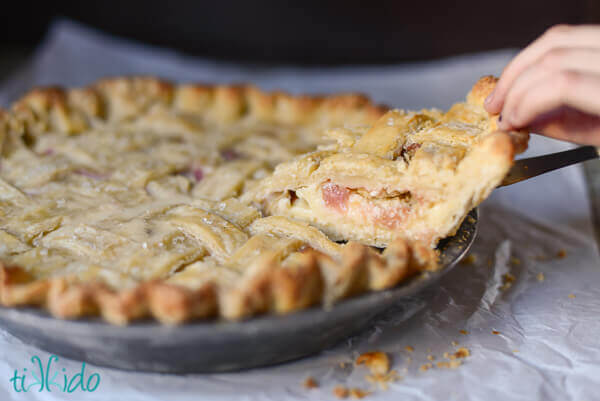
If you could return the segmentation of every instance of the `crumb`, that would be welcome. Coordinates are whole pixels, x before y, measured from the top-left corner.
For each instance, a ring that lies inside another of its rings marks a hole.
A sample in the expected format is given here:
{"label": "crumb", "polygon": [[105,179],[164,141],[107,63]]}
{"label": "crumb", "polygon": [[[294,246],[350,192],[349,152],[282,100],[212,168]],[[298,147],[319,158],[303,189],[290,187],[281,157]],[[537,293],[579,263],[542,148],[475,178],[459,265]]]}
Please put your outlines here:
{"label": "crumb", "polygon": [[466,348],[462,347],[457,350],[457,352],[453,355],[457,358],[464,358],[470,356],[470,351]]}
{"label": "crumb", "polygon": [[462,365],[462,361],[460,360],[452,360],[450,361],[441,361],[436,364],[437,368],[455,369]]}
{"label": "crumb", "polygon": [[516,277],[510,273],[507,273],[502,276],[503,280],[503,281],[510,282],[514,282],[516,279]]}
{"label": "crumb", "polygon": [[513,257],[511,259],[511,263],[515,265],[519,265],[521,264],[521,260],[519,258]]}
{"label": "crumb", "polygon": [[347,398],[349,396],[349,392],[348,389],[342,386],[336,386],[333,390],[333,394],[338,398],[343,399]]}
{"label": "crumb", "polygon": [[432,363],[427,363],[420,366],[419,371],[424,372],[432,368],[433,367]]}
{"label": "crumb", "polygon": [[469,333],[469,332],[463,329],[459,330],[459,333],[464,335],[468,335]]}
{"label": "crumb", "polygon": [[540,272],[539,272],[536,277],[539,282],[541,282],[545,280],[545,278],[544,273]]}
{"label": "crumb", "polygon": [[501,287],[500,288],[501,290],[505,290],[509,289],[512,285],[512,284],[516,279],[516,277],[510,273],[507,273],[502,276],[503,283]]}
{"label": "crumb", "polygon": [[492,334],[496,335],[500,335],[502,333],[498,332],[500,331],[492,330]]}
{"label": "crumb", "polygon": [[557,253],[557,255],[556,256],[561,259],[565,258],[567,255],[567,253],[565,249],[560,249]]}
{"label": "crumb", "polygon": [[310,377],[307,377],[303,383],[303,386],[308,389],[317,388],[318,386],[318,384],[313,377],[309,376]]}
{"label": "crumb", "polygon": [[457,346],[460,344],[458,342],[454,341],[452,341],[451,344],[453,346]]}
{"label": "crumb", "polygon": [[366,375],[365,378],[368,382],[379,385],[382,390],[388,390],[388,382],[393,382],[401,379],[396,370],[391,370],[390,372],[384,375],[372,374],[374,375]]}
{"label": "crumb", "polygon": [[358,388],[352,388],[351,390],[350,388],[350,393],[351,397],[357,399],[362,399],[372,393]]}
{"label": "crumb", "polygon": [[576,295],[574,294],[569,294],[568,297],[572,299],[576,298]]}
{"label": "crumb", "polygon": [[339,367],[343,369],[346,367],[346,362],[342,361],[343,362],[339,362]]}
{"label": "crumb", "polygon": [[469,215],[468,217],[467,215],[467,221],[472,224],[474,224],[476,221],[473,217]]}
{"label": "crumb", "polygon": [[373,352],[368,352],[361,355],[357,358],[355,363],[358,367],[358,365],[364,365],[370,370],[372,374],[379,375],[384,375],[389,372],[390,368],[390,361],[388,356],[386,353],[379,351],[375,351]]}
{"label": "crumb", "polygon": [[414,351],[414,347],[413,347],[409,345],[407,347],[406,345],[404,349],[408,352],[412,352]]}
{"label": "crumb", "polygon": [[431,361],[435,360],[435,357],[433,355],[429,355],[428,354],[427,359]]}
{"label": "crumb", "polygon": [[465,265],[472,265],[476,263],[476,256],[472,254],[470,254],[468,255],[460,261],[460,264]]}
{"label": "crumb", "polygon": [[520,352],[518,351],[520,350],[516,350],[516,349],[511,352],[516,353]]}
{"label": "crumb", "polygon": [[453,360],[461,358],[465,358],[469,356],[470,356],[470,352],[467,348],[461,347],[462,348],[458,348],[456,352],[452,354],[448,353],[449,352],[444,352],[443,357],[450,360]]}

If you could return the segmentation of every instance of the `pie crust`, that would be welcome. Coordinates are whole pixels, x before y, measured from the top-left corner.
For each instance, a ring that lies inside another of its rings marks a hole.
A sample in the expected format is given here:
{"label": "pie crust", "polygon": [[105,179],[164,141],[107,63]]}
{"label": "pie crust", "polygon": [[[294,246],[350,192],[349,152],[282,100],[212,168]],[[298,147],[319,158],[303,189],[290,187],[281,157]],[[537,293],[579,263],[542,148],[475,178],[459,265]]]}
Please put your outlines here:
{"label": "pie crust", "polygon": [[501,181],[511,167],[515,154],[525,149],[528,138],[527,133],[497,131],[497,117],[489,115],[483,107],[483,102],[496,83],[494,77],[484,77],[478,81],[469,93],[465,102],[457,103],[445,113],[434,109],[418,111],[390,110],[368,128],[334,128],[325,133],[337,141],[277,166],[275,172],[242,197],[260,203],[265,214],[285,216],[310,223],[335,240],[352,240],[378,247],[386,247],[400,232],[408,238],[435,246],[440,239],[454,234],[469,211],[483,201]]}
{"label": "pie crust", "polygon": [[[355,294],[392,287],[413,274],[438,268],[433,236],[425,240],[397,227],[394,237],[354,235],[355,227],[330,229],[298,215],[275,211],[270,201],[289,190],[273,183],[286,180],[283,171],[315,154],[349,156],[348,149],[366,139],[389,110],[355,94],[315,97],[263,92],[251,86],[174,85],[151,77],[105,79],[83,89],[47,88],[32,91],[0,115],[0,304],[10,307],[30,305],[44,307],[57,317],[70,318],[99,315],[115,325],[150,317],[171,325],[209,316],[237,320],[263,313],[287,313],[319,304],[327,306]],[[493,174],[485,175],[479,194],[463,207],[474,206],[498,183],[517,149],[527,142],[525,135],[497,133],[488,135],[505,145],[482,150],[502,161]],[[478,81],[470,95],[476,102],[469,101],[445,114],[464,122],[475,115],[486,121],[486,135],[494,129],[494,119],[479,111],[482,98],[496,82],[490,77]],[[386,158],[377,145],[367,144],[363,154]],[[294,191],[304,184],[291,174],[287,178]],[[369,168],[358,167],[354,178],[369,176]],[[330,169],[324,177],[339,183]],[[450,224],[453,228],[465,217],[461,216]],[[383,182],[394,177],[374,176]],[[383,251],[368,245],[386,246]],[[436,178],[434,169],[428,177]]]}

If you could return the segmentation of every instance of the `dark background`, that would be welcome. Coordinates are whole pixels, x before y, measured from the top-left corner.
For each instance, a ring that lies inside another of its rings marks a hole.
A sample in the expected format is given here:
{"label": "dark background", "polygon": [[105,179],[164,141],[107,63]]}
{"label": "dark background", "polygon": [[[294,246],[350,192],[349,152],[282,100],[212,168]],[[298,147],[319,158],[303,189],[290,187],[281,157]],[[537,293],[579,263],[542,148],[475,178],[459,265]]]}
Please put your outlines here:
{"label": "dark background", "polygon": [[68,17],[113,34],[151,44],[178,49],[190,54],[228,60],[267,63],[306,64],[380,63],[430,59],[462,53],[508,47],[523,47],[550,26],[559,23],[600,23],[600,0],[509,0],[493,1],[479,0],[449,1],[422,0],[402,1],[238,1],[173,1],[165,0],[105,1],[65,1],[55,0],[43,2],[11,2],[10,9],[3,9],[3,20],[0,26],[0,55],[4,56],[2,63],[25,57],[42,38],[51,20],[56,17]]}

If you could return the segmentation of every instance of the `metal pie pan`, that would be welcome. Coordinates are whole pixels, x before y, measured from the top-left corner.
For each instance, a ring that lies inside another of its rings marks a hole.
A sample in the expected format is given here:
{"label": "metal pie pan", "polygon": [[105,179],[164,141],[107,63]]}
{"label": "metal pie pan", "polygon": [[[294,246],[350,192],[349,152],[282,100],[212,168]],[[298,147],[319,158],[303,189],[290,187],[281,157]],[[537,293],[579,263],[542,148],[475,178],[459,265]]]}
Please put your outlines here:
{"label": "metal pie pan", "polygon": [[62,320],[54,318],[43,310],[28,308],[0,308],[0,326],[24,342],[57,355],[102,366],[128,370],[169,373],[216,372],[232,371],[269,365],[296,359],[319,352],[368,327],[373,318],[393,305],[401,305],[436,283],[464,257],[476,237],[478,214],[474,208],[454,236],[443,240],[440,245],[442,269],[413,278],[392,289],[368,293],[340,302],[329,309],[316,307],[283,316],[262,316],[239,322],[201,321],[178,326],[165,326],[153,321],[137,322],[124,327],[111,325],[99,319]]}

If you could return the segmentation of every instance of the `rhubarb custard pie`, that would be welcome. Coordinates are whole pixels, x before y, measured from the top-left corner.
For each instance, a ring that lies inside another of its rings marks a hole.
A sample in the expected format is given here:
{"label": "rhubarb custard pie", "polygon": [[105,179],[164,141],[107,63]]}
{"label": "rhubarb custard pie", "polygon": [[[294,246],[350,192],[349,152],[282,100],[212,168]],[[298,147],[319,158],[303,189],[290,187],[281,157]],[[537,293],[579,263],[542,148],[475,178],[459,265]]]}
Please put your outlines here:
{"label": "rhubarb custard pie", "polygon": [[434,109],[415,112],[386,109],[359,95],[346,94],[323,97],[294,96],[279,92],[267,93],[250,86],[173,85],[156,79],[135,77],[103,80],[83,89],[36,89],[0,114],[0,303],[6,307],[41,306],[62,319],[98,315],[115,324],[125,324],[135,319],[150,318],[172,324],[200,318],[240,319],[263,313],[286,313],[320,304],[326,306],[361,292],[391,288],[410,276],[437,268],[437,240],[453,234],[471,209],[479,204],[505,176],[516,154],[527,146],[526,134],[496,132],[496,119],[486,113],[481,104],[496,83],[493,77],[479,79],[463,103],[457,103],[446,113]]}

